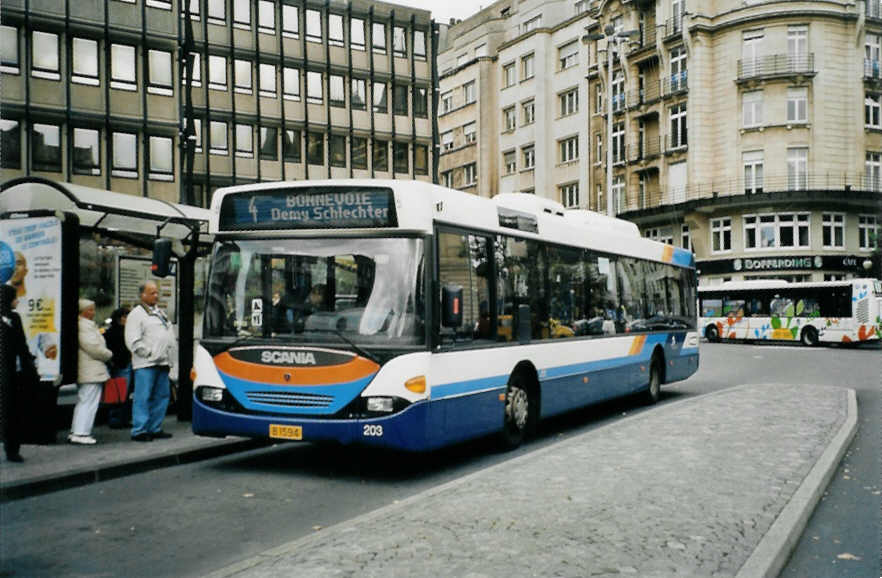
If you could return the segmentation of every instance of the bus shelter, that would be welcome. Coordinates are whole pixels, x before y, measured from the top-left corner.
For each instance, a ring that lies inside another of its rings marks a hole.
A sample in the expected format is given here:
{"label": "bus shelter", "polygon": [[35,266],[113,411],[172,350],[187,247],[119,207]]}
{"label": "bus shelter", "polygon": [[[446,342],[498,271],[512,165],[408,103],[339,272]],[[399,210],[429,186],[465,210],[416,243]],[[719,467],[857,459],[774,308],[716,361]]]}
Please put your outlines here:
{"label": "bus shelter", "polygon": [[[76,380],[76,299],[80,296],[89,297],[110,309],[123,303],[137,304],[136,287],[144,280],[152,277],[150,257],[156,238],[171,239],[175,264],[171,278],[153,278],[173,299],[163,305],[174,307],[179,342],[177,414],[179,420],[189,421],[192,410],[192,384],[190,376],[196,315],[196,264],[207,252],[210,241],[208,234],[209,211],[201,208],[35,177],[22,177],[0,184],[0,224],[5,224],[0,234],[0,270],[4,259],[22,258],[16,247],[26,247],[36,252],[35,263],[28,263],[28,269],[35,273],[32,285],[38,285],[56,270],[60,271],[59,308],[57,329],[50,318],[45,324],[59,331],[58,345],[68,344],[66,357],[61,346],[61,366],[54,375],[48,368],[46,379],[58,385]],[[63,223],[57,267],[51,268],[44,264],[52,260],[51,253],[41,254],[55,238],[45,234],[41,229],[50,231],[53,218]],[[30,309],[47,306],[30,299]],[[45,225],[40,219],[51,221]]]}

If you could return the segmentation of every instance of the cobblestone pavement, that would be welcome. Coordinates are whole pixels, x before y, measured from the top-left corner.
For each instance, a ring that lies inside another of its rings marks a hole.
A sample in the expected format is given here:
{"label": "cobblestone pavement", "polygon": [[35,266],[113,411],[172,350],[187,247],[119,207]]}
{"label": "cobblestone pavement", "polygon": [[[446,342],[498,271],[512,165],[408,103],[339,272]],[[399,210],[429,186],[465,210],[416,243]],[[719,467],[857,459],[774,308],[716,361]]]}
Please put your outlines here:
{"label": "cobblestone pavement", "polygon": [[[472,577],[545,576],[735,576],[755,551],[764,553],[758,567],[774,566],[773,556],[785,562],[787,544],[758,548],[774,524],[797,526],[789,502],[807,502],[798,509],[811,511],[827,480],[814,466],[835,451],[831,472],[854,432],[855,408],[853,391],[834,387],[769,384],[736,388],[656,408],[511,460],[274,549],[216,572],[214,576],[461,576]],[[798,490],[804,496],[807,485],[814,500],[793,499]]]}

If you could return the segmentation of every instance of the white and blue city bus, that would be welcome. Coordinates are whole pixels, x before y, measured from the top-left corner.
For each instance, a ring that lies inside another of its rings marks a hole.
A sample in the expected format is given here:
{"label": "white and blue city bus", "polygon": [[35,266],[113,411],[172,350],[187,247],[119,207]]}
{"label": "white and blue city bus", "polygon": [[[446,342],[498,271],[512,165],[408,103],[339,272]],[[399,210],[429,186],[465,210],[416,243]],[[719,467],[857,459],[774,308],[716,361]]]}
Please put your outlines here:
{"label": "white and blue city bus", "polygon": [[524,194],[502,194],[490,200],[422,182],[352,180],[256,184],[219,189],[213,197],[210,228],[215,237],[202,336],[195,355],[193,432],[208,436],[232,435],[307,441],[334,441],[421,451],[497,432],[506,446],[517,446],[540,419],[616,397],[638,394],[651,403],[658,399],[661,384],[685,379],[698,369],[695,260],[690,252],[642,238],[633,224],[586,211],[566,210],[558,203]]}

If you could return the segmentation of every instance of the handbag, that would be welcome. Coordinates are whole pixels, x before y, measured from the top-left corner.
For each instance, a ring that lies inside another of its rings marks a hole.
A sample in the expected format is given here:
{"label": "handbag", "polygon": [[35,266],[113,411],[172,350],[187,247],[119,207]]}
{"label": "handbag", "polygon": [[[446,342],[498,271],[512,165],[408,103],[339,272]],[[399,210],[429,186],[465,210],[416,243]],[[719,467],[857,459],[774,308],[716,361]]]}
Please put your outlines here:
{"label": "handbag", "polygon": [[102,399],[102,404],[114,405],[126,403],[127,397],[127,377],[111,377],[105,382],[103,390]]}

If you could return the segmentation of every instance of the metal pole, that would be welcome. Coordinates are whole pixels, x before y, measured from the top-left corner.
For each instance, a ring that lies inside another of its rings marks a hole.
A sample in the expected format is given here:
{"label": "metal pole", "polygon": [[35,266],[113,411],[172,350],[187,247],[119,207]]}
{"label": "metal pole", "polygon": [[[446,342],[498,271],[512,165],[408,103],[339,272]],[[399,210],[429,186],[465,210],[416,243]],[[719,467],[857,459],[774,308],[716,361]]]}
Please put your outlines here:
{"label": "metal pole", "polygon": [[615,211],[612,192],[613,170],[612,138],[613,120],[612,102],[613,60],[614,35],[607,34],[607,57],[608,62],[607,75],[607,139],[608,143],[607,150],[607,176],[606,174],[607,212],[607,216],[615,216]]}

